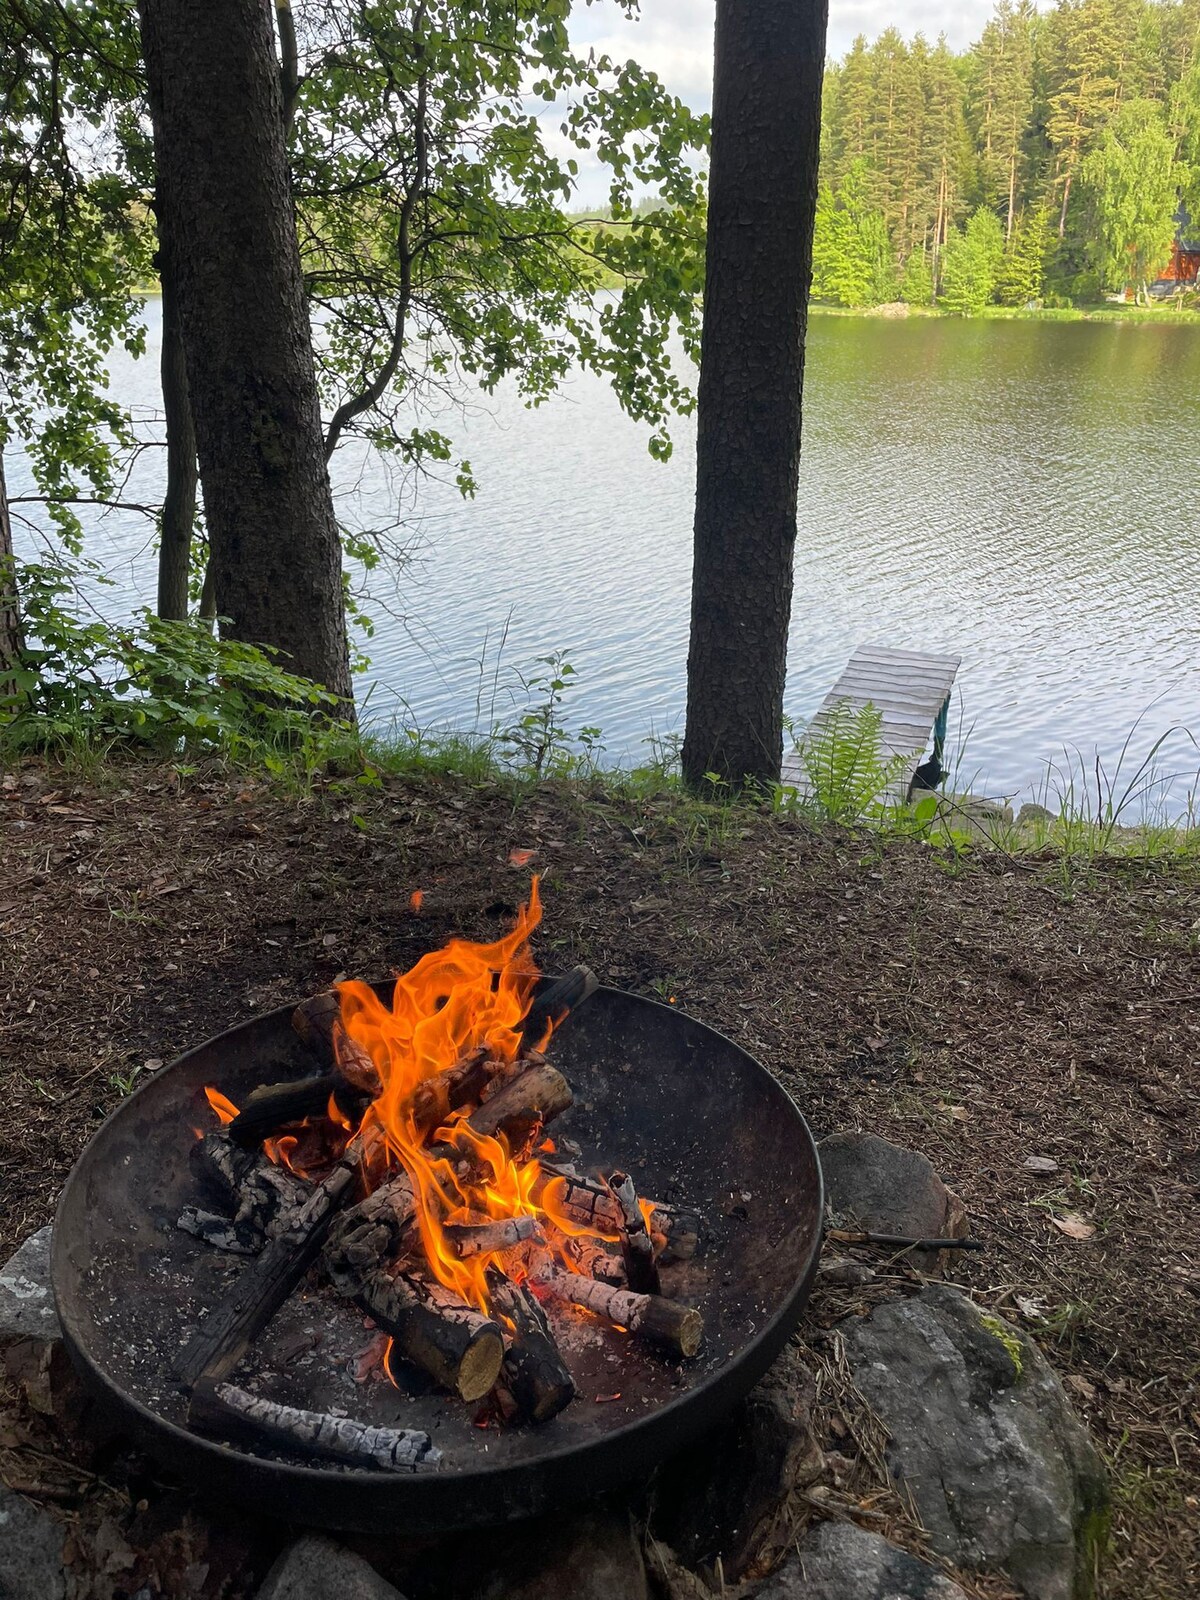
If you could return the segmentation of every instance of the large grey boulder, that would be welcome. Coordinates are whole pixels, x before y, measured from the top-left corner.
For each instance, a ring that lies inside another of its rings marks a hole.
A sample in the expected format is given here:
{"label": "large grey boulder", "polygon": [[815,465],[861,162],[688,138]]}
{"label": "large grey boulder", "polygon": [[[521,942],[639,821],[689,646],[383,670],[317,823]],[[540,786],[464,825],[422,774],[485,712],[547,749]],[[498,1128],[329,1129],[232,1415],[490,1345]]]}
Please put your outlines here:
{"label": "large grey boulder", "polygon": [[959,1565],[1003,1570],[1034,1600],[1083,1600],[1092,1595],[1096,1558],[1108,1531],[1108,1488],[1102,1464],[1053,1371],[1032,1342],[1002,1321],[985,1315],[961,1293],[943,1285],[929,1285],[913,1298],[881,1304],[869,1317],[840,1324],[855,1384],[892,1435],[886,1456],[893,1476],[910,1494],[935,1549]]}
{"label": "large grey boulder", "polygon": [[258,1591],[256,1600],[404,1600],[400,1593],[360,1557],[330,1539],[315,1535],[305,1535],[295,1541],[280,1555]]}
{"label": "large grey boulder", "polygon": [[64,1526],[38,1506],[0,1484],[0,1596],[5,1600],[62,1600],[65,1590],[63,1564]]}
{"label": "large grey boulder", "polygon": [[[819,1150],[828,1207],[838,1225],[882,1234],[912,1238],[958,1238],[967,1232],[966,1213],[960,1199],[945,1185],[925,1155],[902,1148],[874,1134],[851,1133],[833,1135],[820,1142]],[[939,1260],[935,1252],[912,1252],[913,1264],[931,1271]]]}
{"label": "large grey boulder", "polygon": [[826,1522],[813,1529],[803,1545],[755,1594],[755,1600],[968,1600],[962,1588],[929,1564],[896,1547],[878,1535],[851,1524]]}
{"label": "large grey boulder", "polygon": [[51,1341],[60,1338],[60,1327],[53,1300],[50,1277],[50,1252],[52,1229],[48,1224],[27,1239],[0,1270],[0,1349],[27,1338]]}

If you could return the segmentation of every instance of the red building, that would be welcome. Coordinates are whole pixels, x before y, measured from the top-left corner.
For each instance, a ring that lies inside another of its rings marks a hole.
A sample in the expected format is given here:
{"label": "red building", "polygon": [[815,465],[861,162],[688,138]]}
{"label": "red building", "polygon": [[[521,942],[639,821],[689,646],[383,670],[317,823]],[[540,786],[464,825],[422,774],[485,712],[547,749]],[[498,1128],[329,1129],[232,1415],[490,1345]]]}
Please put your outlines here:
{"label": "red building", "polygon": [[1155,287],[1168,293],[1184,288],[1194,288],[1200,285],[1200,240],[1189,237],[1193,221],[1182,199],[1173,219],[1177,225],[1176,234],[1170,261],[1158,279]]}

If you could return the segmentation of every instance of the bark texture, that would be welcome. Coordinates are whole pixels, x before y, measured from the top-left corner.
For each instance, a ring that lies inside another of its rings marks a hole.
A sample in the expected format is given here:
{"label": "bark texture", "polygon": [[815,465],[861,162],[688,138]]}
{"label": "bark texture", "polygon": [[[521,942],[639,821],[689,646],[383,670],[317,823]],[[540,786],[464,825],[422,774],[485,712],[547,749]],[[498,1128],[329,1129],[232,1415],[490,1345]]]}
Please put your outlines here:
{"label": "bark texture", "polygon": [[167,450],[167,475],[161,526],[157,594],[157,615],[166,620],[185,620],[189,612],[188,589],[198,483],[195,434],[188,387],[186,361],[175,284],[165,265],[166,252],[159,250],[162,326],[161,374]]}
{"label": "bark texture", "polygon": [[159,180],[160,215],[179,306],[218,609],[231,637],[278,649],[287,668],[321,683],[352,705],[341,576],[341,552],[324,455],[318,394],[291,199],[270,0],[139,0]]}
{"label": "bark texture", "polygon": [[778,781],[781,769],[787,640],[792,594],[807,297],[810,289],[820,130],[820,108],[828,13],[827,0],[718,0],[702,357],[698,399],[697,482],[688,703],[682,766],[688,782],[699,787],[711,771],[730,784]]}
{"label": "bark texture", "polygon": [[2,453],[0,453],[0,699],[13,692],[12,668],[17,665],[22,655],[23,641],[15,574],[13,544]]}

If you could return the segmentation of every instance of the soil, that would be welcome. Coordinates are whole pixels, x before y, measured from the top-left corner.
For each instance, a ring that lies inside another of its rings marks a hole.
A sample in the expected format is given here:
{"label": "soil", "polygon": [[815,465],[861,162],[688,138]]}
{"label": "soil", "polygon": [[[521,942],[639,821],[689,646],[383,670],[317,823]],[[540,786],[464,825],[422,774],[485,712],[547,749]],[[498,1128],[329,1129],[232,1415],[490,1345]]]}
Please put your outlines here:
{"label": "soil", "polygon": [[1200,1586],[1200,1226],[1200,869],[1167,862],[1115,862],[1083,868],[979,853],[967,858],[746,809],[710,812],[667,798],[644,800],[553,786],[525,792],[434,778],[329,787],[301,799],[240,778],[129,767],[90,783],[32,763],[0,778],[0,1066],[6,1094],[0,1128],[0,1259],[49,1217],[68,1169],[98,1123],[136,1081],[202,1038],[344,975],[383,977],[454,933],[493,939],[541,872],[546,915],[535,949],[549,971],[586,959],[607,983],[666,999],[729,1034],[780,1076],[818,1133],[862,1128],[924,1151],[965,1202],[987,1250],[957,1268],[965,1288],[1039,1339],[1112,1466],[1116,1496],[1113,1544],[1100,1592],[1109,1600],[1181,1600]]}

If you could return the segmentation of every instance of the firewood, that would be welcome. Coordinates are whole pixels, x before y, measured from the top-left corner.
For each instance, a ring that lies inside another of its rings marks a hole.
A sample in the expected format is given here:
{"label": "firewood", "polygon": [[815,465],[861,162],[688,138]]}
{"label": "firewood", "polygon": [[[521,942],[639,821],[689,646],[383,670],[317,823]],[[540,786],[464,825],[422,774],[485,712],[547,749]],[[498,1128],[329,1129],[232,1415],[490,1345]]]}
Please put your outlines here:
{"label": "firewood", "polygon": [[293,1013],[292,1024],[295,1031],[326,1070],[334,1070],[353,1087],[373,1099],[381,1093],[382,1085],[378,1071],[368,1052],[348,1035],[342,1023],[340,998],[335,990],[330,990],[302,1002]]}
{"label": "firewood", "polygon": [[367,1275],[354,1297],[357,1304],[395,1341],[395,1350],[430,1375],[436,1383],[468,1402],[477,1401],[494,1386],[504,1357],[503,1337],[497,1323],[468,1305],[435,1280],[415,1271],[392,1275],[379,1268]]}
{"label": "firewood", "polygon": [[427,1135],[437,1128],[451,1112],[481,1099],[493,1076],[504,1069],[505,1063],[490,1056],[486,1046],[480,1046],[456,1065],[427,1079],[414,1090],[407,1107],[418,1132]]}
{"label": "firewood", "polygon": [[636,1294],[580,1275],[547,1269],[536,1280],[561,1299],[589,1310],[606,1320],[652,1342],[677,1357],[689,1358],[697,1354],[703,1335],[703,1319],[700,1312],[679,1302],[656,1295]]}
{"label": "firewood", "polygon": [[562,1236],[559,1245],[575,1268],[582,1274],[619,1287],[627,1287],[625,1268],[622,1256],[612,1250],[604,1243],[588,1235],[573,1237]]}
{"label": "firewood", "polygon": [[230,1140],[228,1127],[206,1133],[192,1148],[191,1158],[204,1183],[220,1197],[233,1213],[233,1223],[255,1229],[263,1238],[273,1236],[288,1226],[311,1192],[311,1187],[302,1178],[267,1158],[262,1152],[241,1149]]}
{"label": "firewood", "polygon": [[545,1044],[549,1029],[560,1024],[569,1012],[577,1008],[599,988],[599,981],[588,967],[580,965],[551,984],[534,998],[519,1029],[524,1042],[532,1051]]}
{"label": "firewood", "polygon": [[259,1086],[247,1099],[229,1126],[229,1134],[234,1143],[245,1148],[257,1147],[267,1138],[292,1124],[325,1114],[332,1097],[351,1126],[357,1126],[367,1103],[367,1097],[350,1087],[339,1072],[326,1072],[315,1076]]}
{"label": "firewood", "polygon": [[502,1132],[514,1154],[524,1150],[539,1129],[571,1106],[573,1099],[572,1091],[561,1073],[543,1061],[528,1067],[475,1111],[468,1120],[470,1129],[478,1135],[494,1137]]}
{"label": "firewood", "polygon": [[654,1252],[654,1247],[638,1202],[638,1196],[632,1177],[625,1172],[612,1172],[607,1184],[621,1211],[621,1245],[629,1289],[635,1293],[657,1295],[661,1287]]}
{"label": "firewood", "polygon": [[535,1237],[540,1231],[537,1219],[530,1215],[492,1220],[476,1224],[449,1224],[442,1229],[443,1238],[460,1259],[482,1254],[512,1249]]}
{"label": "firewood", "polygon": [[207,1132],[192,1145],[189,1160],[201,1180],[231,1208],[240,1205],[242,1186],[260,1159],[258,1153],[240,1148],[232,1143],[226,1126]]}
{"label": "firewood", "polygon": [[195,1429],[254,1444],[270,1444],[308,1456],[394,1471],[413,1472],[434,1469],[442,1457],[426,1432],[365,1424],[354,1419],[305,1410],[258,1397],[232,1384],[202,1378],[195,1386],[189,1406],[188,1423]]}
{"label": "firewood", "polygon": [[577,1388],[556,1344],[545,1313],[533,1295],[493,1267],[486,1274],[493,1312],[508,1326],[509,1336],[497,1388],[503,1392],[505,1407],[521,1419],[536,1423],[546,1422],[571,1403]]}
{"label": "firewood", "polygon": [[307,1271],[320,1250],[334,1214],[352,1195],[361,1156],[356,1140],[354,1156],[339,1163],[292,1216],[287,1227],[269,1242],[257,1259],[245,1269],[228,1298],[209,1312],[176,1361],[175,1376],[188,1389],[203,1375],[215,1381],[228,1377],[245,1351]]}
{"label": "firewood", "polygon": [[[567,1219],[579,1227],[590,1228],[616,1239],[621,1234],[622,1214],[619,1205],[602,1181],[581,1175],[568,1163],[542,1161],[542,1175],[533,1191],[535,1200],[540,1200],[547,1184],[556,1178],[564,1179],[564,1188],[558,1198],[558,1207]],[[700,1222],[698,1214],[653,1200],[649,1230],[657,1252],[663,1263],[693,1259],[699,1244]]]}
{"label": "firewood", "polygon": [[189,1206],[181,1212],[176,1226],[215,1248],[234,1254],[257,1255],[265,1243],[265,1235],[252,1223],[240,1222]]}
{"label": "firewood", "polygon": [[383,1262],[397,1255],[402,1250],[405,1237],[416,1217],[417,1205],[411,1181],[405,1172],[383,1183],[355,1205],[340,1213],[333,1222],[323,1250],[323,1262],[335,1287],[342,1293],[356,1293],[365,1275]]}

